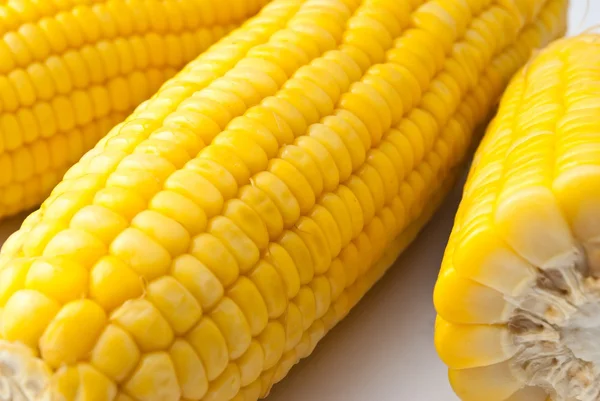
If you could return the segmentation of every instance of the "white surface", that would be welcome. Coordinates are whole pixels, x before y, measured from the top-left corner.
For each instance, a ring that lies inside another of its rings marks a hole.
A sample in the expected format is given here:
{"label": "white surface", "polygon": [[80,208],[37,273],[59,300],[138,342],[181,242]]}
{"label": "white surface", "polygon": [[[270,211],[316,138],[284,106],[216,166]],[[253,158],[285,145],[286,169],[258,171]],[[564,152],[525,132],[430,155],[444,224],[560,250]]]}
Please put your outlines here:
{"label": "white surface", "polygon": [[[457,401],[446,379],[446,369],[438,359],[433,346],[433,327],[435,315],[431,300],[433,288],[448,234],[451,228],[454,212],[460,196],[460,187],[457,187],[431,223],[382,280],[367,295],[343,322],[327,335],[311,356],[293,368],[288,377],[276,386],[267,401]],[[582,32],[587,28],[600,24],[600,0],[578,0],[572,0],[571,34]],[[0,241],[19,224],[19,218],[4,223],[0,229]]]}

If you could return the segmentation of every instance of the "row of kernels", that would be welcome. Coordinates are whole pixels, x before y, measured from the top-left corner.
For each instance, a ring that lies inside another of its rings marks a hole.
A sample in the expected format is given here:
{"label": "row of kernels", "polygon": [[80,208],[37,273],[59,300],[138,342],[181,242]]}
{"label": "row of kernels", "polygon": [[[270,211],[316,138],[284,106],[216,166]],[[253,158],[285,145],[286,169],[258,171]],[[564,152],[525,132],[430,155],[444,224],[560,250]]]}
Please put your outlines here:
{"label": "row of kernels", "polygon": [[32,23],[45,17],[50,17],[63,11],[67,11],[72,8],[78,3],[90,5],[104,0],[85,0],[82,2],[56,0],[41,2],[34,2],[30,0],[29,1],[13,2],[7,3],[0,6],[0,19],[3,33],[10,30],[13,30],[21,24]]}
{"label": "row of kernels", "polygon": [[[77,51],[69,51],[61,55],[53,55],[40,63],[29,64],[23,69],[16,69],[5,75],[0,82],[3,88],[1,110],[5,112],[14,112],[20,107],[30,107],[38,100],[49,100],[60,94],[67,94],[76,89],[89,89],[90,86],[102,84],[119,76],[130,75],[135,71],[167,67],[178,68],[223,35],[232,28],[228,26],[218,29],[201,29],[182,36],[168,35],[163,38],[154,33],[141,37],[121,38],[111,42],[101,42],[94,46],[87,46]],[[185,42],[195,43],[192,47]]]}
{"label": "row of kernels", "polygon": [[[16,114],[5,114],[0,117],[0,146],[4,145],[5,156],[13,156],[21,152],[39,152],[46,146],[51,146],[56,137],[64,137],[58,133],[65,133],[67,137],[76,140],[78,135],[84,143],[78,149],[74,149],[72,162],[76,160],[100,138],[108,132],[112,126],[106,123],[114,124],[121,121],[116,119],[117,116],[121,118],[150,93],[170,71],[152,70],[147,73],[135,73],[126,78],[117,78],[106,87],[94,86],[88,91],[77,91],[72,93],[70,97],[60,96],[54,99],[50,103],[40,102],[31,109],[22,109]],[[91,130],[99,132],[90,137]]]}
{"label": "row of kernels", "polygon": [[[92,6],[81,5],[52,17],[44,18],[35,23],[24,23],[14,31],[5,33],[3,41],[0,45],[0,54],[2,54],[2,72],[6,73],[18,66],[25,67],[33,61],[41,61],[53,53],[63,53],[69,49],[76,49],[99,41],[145,34],[149,32],[156,34],[155,41],[160,37],[166,37],[166,41],[172,44],[178,43],[168,38],[167,32],[178,34],[184,31],[195,30],[200,26],[215,30],[239,21],[256,10],[249,7],[245,10],[228,7],[219,7],[225,12],[215,19],[214,5],[209,2],[184,1],[170,4],[154,1],[130,4],[125,2],[110,1]],[[187,40],[188,49],[196,46],[193,41]],[[196,10],[198,5],[202,5],[203,10]],[[249,2],[239,2],[241,6]]]}
{"label": "row of kernels", "polygon": [[71,163],[75,161],[84,147],[90,146],[102,136],[105,131],[104,127],[110,126],[124,117],[120,112],[94,123],[90,124],[82,130],[76,129],[64,135],[57,135],[49,140],[39,141],[30,146],[11,154],[6,154],[0,157],[0,163],[4,162],[2,171],[4,180],[0,184],[4,192],[2,198],[4,205],[2,210],[8,214],[12,213],[6,209],[15,206],[16,210],[35,206],[49,194],[55,184],[65,172]]}

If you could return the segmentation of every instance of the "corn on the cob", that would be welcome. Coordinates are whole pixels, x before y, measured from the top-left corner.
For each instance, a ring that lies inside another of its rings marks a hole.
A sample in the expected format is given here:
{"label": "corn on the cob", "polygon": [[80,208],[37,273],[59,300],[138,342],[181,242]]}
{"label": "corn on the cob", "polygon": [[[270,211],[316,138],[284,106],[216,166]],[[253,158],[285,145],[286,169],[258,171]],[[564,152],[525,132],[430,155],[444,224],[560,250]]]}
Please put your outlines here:
{"label": "corn on the cob", "polygon": [[435,303],[439,315],[436,325],[436,345],[441,358],[449,367],[449,376],[456,393],[464,400],[590,401],[600,399],[600,350],[598,346],[600,293],[597,279],[599,268],[598,258],[600,179],[600,35],[584,35],[557,41],[544,50],[515,76],[502,100],[500,108],[477,152],[446,252],[435,292]]}
{"label": "corn on the cob", "polygon": [[532,51],[563,32],[566,0],[511,1],[275,0],[252,20],[191,63],[73,166],[38,212],[33,213],[3,247],[0,262],[0,365],[13,393],[21,390],[28,398],[60,396],[68,400],[93,393],[98,400],[158,400],[253,401],[265,396],[299,359],[309,355],[323,335],[339,321],[383,273],[423,225],[452,182],[457,167],[466,154],[475,127],[485,119],[510,77],[526,60]]}
{"label": "corn on the cob", "polygon": [[242,21],[258,11],[267,0],[122,0],[48,1],[19,0],[0,3],[0,218],[37,206],[48,196],[52,187],[58,183],[67,169],[140,104],[154,93],[164,81]]}

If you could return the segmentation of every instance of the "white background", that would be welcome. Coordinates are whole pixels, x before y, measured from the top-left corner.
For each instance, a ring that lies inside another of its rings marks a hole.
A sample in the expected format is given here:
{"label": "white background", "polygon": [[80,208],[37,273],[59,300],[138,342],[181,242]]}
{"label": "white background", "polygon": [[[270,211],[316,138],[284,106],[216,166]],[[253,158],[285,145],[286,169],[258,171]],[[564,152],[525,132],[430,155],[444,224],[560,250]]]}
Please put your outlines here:
{"label": "white background", "polygon": [[[446,378],[446,369],[438,359],[433,346],[433,327],[435,315],[431,300],[433,288],[447,237],[452,225],[454,212],[460,196],[460,185],[450,196],[445,205],[413,244],[375,287],[367,295],[342,323],[325,337],[311,356],[293,368],[288,377],[276,386],[267,401],[457,401],[451,390]],[[570,34],[576,34],[592,26],[600,25],[600,0],[577,0],[571,0]],[[0,243],[21,221],[17,218],[2,224],[0,228]]]}

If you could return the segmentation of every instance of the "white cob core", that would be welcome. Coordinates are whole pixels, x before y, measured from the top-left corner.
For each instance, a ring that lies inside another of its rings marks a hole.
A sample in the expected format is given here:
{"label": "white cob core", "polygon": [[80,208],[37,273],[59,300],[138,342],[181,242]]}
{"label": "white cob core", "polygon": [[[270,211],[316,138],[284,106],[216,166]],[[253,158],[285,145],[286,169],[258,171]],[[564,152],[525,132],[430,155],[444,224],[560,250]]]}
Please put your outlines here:
{"label": "white cob core", "polygon": [[554,401],[600,401],[600,281],[590,276],[584,251],[578,250],[571,254],[567,261],[563,258],[560,266],[538,270],[538,278],[535,284],[519,297],[510,300],[516,307],[509,324],[514,343],[520,350],[512,359],[512,369],[527,385],[543,387]]}

